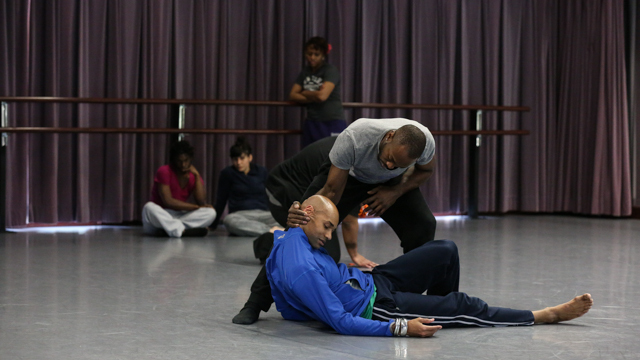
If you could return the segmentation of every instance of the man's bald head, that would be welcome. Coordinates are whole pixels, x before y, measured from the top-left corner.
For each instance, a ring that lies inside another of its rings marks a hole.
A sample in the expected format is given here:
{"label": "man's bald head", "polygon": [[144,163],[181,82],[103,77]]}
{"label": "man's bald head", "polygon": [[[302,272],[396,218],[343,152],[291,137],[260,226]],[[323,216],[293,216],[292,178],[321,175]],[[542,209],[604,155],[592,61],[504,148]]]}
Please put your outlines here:
{"label": "man's bald head", "polygon": [[305,211],[310,218],[309,222],[301,227],[307,236],[310,244],[313,248],[318,249],[331,239],[331,234],[338,224],[339,218],[339,213],[335,205],[326,197],[319,195],[313,195],[302,203],[301,210]]}
{"label": "man's bald head", "polygon": [[303,202],[301,207],[304,212],[310,205],[315,213],[326,213],[332,219],[335,217],[336,226],[338,219],[338,212],[337,208],[333,202],[326,197],[321,195],[313,195]]}

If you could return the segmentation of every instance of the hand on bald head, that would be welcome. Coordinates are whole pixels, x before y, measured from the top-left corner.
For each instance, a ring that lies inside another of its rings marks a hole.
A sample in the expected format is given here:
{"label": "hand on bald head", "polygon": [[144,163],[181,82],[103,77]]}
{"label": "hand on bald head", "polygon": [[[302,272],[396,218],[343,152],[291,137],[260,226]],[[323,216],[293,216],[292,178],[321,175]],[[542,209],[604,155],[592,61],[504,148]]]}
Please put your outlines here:
{"label": "hand on bald head", "polygon": [[301,209],[306,212],[310,220],[307,224],[301,226],[307,237],[311,246],[315,249],[318,249],[331,240],[332,234],[338,224],[339,219],[337,207],[326,197],[318,195],[314,195],[302,203]]}
{"label": "hand on bald head", "polygon": [[303,202],[301,206],[301,209],[306,212],[309,217],[313,219],[313,217],[319,214],[326,214],[333,223],[337,225],[339,212],[336,207],[331,200],[321,195],[313,195]]}

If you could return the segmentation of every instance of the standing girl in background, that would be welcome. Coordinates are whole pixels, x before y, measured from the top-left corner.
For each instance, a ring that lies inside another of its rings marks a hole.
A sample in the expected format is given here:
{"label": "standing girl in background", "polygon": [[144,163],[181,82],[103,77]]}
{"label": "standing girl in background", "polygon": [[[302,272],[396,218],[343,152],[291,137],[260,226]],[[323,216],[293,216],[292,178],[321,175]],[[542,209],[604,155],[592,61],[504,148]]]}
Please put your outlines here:
{"label": "standing girl in background", "polygon": [[308,64],[298,76],[291,90],[289,99],[298,103],[304,104],[307,110],[307,118],[303,126],[302,147],[321,139],[341,132],[347,127],[344,118],[341,97],[341,82],[339,73],[336,67],[326,62],[326,58],[332,48],[323,37],[313,37],[305,43],[303,53]]}
{"label": "standing girl in background", "polygon": [[[303,126],[302,148],[323,138],[338,134],[346,128],[346,122],[344,118],[341,96],[341,84],[340,75],[336,67],[326,62],[326,58],[331,49],[331,45],[322,37],[313,37],[305,43],[303,51],[307,64],[297,78],[290,92],[290,100],[306,105],[307,113],[307,118]],[[355,208],[342,222],[342,231],[347,249],[354,262],[349,265],[371,268],[378,265],[358,253],[357,245],[358,229],[359,231],[358,216],[359,208]]]}

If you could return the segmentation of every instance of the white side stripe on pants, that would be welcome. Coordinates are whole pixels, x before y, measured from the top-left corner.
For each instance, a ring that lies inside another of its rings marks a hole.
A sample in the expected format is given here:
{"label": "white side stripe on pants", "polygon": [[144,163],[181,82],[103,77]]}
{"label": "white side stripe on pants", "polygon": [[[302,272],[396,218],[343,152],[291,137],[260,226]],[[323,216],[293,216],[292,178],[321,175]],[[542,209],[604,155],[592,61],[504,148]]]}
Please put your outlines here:
{"label": "white side stripe on pants", "polygon": [[426,318],[435,318],[434,325],[445,324],[454,324],[471,325],[483,327],[516,326],[519,325],[533,325],[533,322],[529,321],[525,322],[500,322],[490,321],[467,315],[447,316],[432,316],[420,314],[413,314],[397,312],[391,312],[374,306],[373,311],[373,315],[382,319],[389,320],[400,317],[407,318],[415,318],[419,317]]}

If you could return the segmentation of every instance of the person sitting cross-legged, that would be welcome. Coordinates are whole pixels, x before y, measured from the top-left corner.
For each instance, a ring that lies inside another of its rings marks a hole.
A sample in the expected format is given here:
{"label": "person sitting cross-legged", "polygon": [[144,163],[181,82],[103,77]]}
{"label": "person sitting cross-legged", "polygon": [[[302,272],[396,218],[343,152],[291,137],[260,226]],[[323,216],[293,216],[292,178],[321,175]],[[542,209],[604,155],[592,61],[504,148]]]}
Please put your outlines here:
{"label": "person sitting cross-legged", "polygon": [[[253,163],[252,148],[244,137],[238,137],[235,143],[231,147],[229,152],[233,165],[225,168],[220,172],[215,207],[217,214],[222,215],[228,202],[228,214],[223,220],[223,224],[229,233],[239,236],[258,236],[266,233],[284,229],[273,217],[268,208],[268,201],[265,188],[268,172],[266,168]],[[211,226],[212,230],[217,227],[220,217],[218,217]]]}
{"label": "person sitting cross-legged", "polygon": [[302,203],[301,208],[311,220],[306,224],[284,232],[276,231],[274,246],[266,262],[266,270],[276,308],[286,320],[318,320],[328,325],[342,335],[362,335],[430,337],[442,328],[461,326],[511,326],[561,322],[571,320],[586,314],[594,303],[589,293],[580,295],[566,303],[536,311],[522,310],[489,306],[482,300],[458,291],[459,279],[459,260],[456,244],[448,240],[437,240],[428,242],[385,264],[374,267],[370,274],[334,262],[322,246],[331,239],[331,234],[338,222],[338,210],[329,199],[320,195],[314,195]]}
{"label": "person sitting cross-legged", "polygon": [[[206,194],[201,176],[192,163],[195,149],[186,141],[180,141],[173,144],[170,149],[170,164],[161,166],[156,173],[151,195],[151,201],[147,202],[143,208],[142,217],[144,233],[152,235],[165,235],[178,238],[184,236],[205,236],[208,232],[207,227],[216,219],[216,212],[212,205],[205,203]],[[195,203],[187,202],[192,195]]]}

